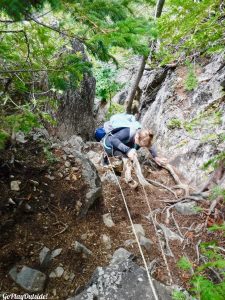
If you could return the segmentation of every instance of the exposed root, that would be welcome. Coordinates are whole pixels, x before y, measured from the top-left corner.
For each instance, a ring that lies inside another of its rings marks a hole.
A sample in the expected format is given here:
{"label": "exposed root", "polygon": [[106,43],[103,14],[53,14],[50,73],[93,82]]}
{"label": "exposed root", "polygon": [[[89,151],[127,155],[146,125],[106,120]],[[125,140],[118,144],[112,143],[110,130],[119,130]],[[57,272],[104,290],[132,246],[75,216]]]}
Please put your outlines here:
{"label": "exposed root", "polygon": [[197,243],[195,249],[196,247],[197,260],[197,264],[199,264],[200,257],[199,250],[199,246],[201,242],[201,241],[200,239]]}
{"label": "exposed root", "polygon": [[216,206],[221,199],[223,199],[223,198],[219,196],[220,197],[218,197],[214,200],[213,201],[211,204],[208,212],[207,215],[204,225],[206,228],[211,214],[214,210]]}
{"label": "exposed root", "polygon": [[166,165],[162,165],[162,167],[168,170],[172,176],[177,185],[173,188],[179,189],[183,189],[185,193],[185,196],[189,196],[190,192],[190,187],[187,185],[181,182],[180,178],[179,177],[175,171],[173,166],[169,164],[164,164]]}
{"label": "exposed root", "polygon": [[[68,228],[69,226],[68,225],[63,223],[65,227],[59,232],[53,235],[52,237],[54,237],[65,232]],[[62,222],[59,223],[62,224]]]}
{"label": "exposed root", "polygon": [[61,221],[59,221],[56,214],[48,207],[47,206],[48,211],[53,215],[54,215],[54,216],[56,220],[56,222],[51,225],[56,225],[60,224],[61,225],[65,227],[59,232],[53,235],[52,237],[56,236],[64,232],[68,229],[69,226]]}
{"label": "exposed root", "polygon": [[187,197],[188,197],[190,193],[189,192],[189,186],[184,184],[178,184],[178,185],[171,187],[174,189],[182,189],[184,191],[184,195]]}
{"label": "exposed root", "polygon": [[195,202],[206,200],[200,197],[194,196],[186,196],[188,197],[183,197],[179,199],[175,200],[160,200],[161,202],[168,203],[172,203],[172,204],[174,203],[185,202],[189,200],[197,201]]}
{"label": "exposed root", "polygon": [[127,183],[131,182],[133,180],[131,175],[132,167],[130,160],[126,158],[122,158],[123,162],[123,171],[126,184]]}
{"label": "exposed root", "polygon": [[184,238],[183,234],[182,234],[179,226],[177,222],[176,221],[175,217],[174,216],[172,212],[171,216],[172,214],[172,218],[176,227],[178,232],[180,236],[184,239]]}
{"label": "exposed root", "polygon": [[133,180],[131,180],[133,181],[128,183],[129,185],[132,189],[136,189],[138,186],[138,182]]}
{"label": "exposed root", "polygon": [[161,187],[167,190],[172,193],[175,197],[177,200],[177,196],[175,192],[171,189],[168,187],[156,181],[149,179],[146,180],[153,185],[158,186],[156,187]]}
{"label": "exposed root", "polygon": [[145,179],[142,173],[141,167],[137,157],[135,157],[133,161],[133,164],[135,172],[138,178],[139,182],[142,186],[150,186],[149,182]]}

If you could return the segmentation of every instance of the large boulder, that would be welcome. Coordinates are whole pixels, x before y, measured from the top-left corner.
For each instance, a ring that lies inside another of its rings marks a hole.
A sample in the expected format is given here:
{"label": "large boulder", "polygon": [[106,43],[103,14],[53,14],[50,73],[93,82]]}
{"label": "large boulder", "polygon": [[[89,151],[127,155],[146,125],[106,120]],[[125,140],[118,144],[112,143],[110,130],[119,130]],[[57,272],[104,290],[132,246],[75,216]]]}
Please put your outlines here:
{"label": "large boulder", "polygon": [[162,69],[146,72],[140,85],[143,90],[141,101],[142,108],[141,115],[143,126],[152,129],[156,135],[155,143],[159,151],[163,155],[169,158],[171,163],[180,170],[183,175],[188,178],[193,187],[197,187],[201,185],[208,179],[208,175],[201,168],[201,166],[225,147],[223,139],[216,138],[219,134],[223,134],[225,129],[225,105],[223,87],[223,83],[225,76],[225,64],[223,55],[217,55],[209,62],[204,66],[199,64],[196,69],[198,85],[194,90],[187,92],[184,87],[186,78],[188,72],[187,67],[178,67],[174,70],[170,70],[165,73]]}
{"label": "large boulder", "polygon": [[[130,300],[145,299],[154,300],[155,298],[149,283],[147,275],[145,270],[133,262],[131,253],[122,248],[117,250],[114,254],[110,265],[104,268],[98,267],[94,273],[89,283],[86,287],[80,294],[70,298],[67,300],[86,300],[91,299],[118,300],[125,300],[132,299]],[[167,287],[155,280],[152,281],[156,290],[157,295],[160,300],[168,300],[172,299],[171,294],[171,288]]]}
{"label": "large boulder", "polygon": [[[80,86],[76,90],[72,89],[67,90],[60,98],[61,105],[60,106],[57,115],[58,124],[57,129],[57,134],[60,138],[64,140],[69,138],[75,134],[80,135],[83,139],[87,140],[92,138],[95,126],[93,110],[94,110],[95,84],[95,79],[92,75],[84,74],[83,79],[80,83]],[[72,43],[73,53],[81,53],[84,61],[89,61],[85,53],[83,44],[79,40],[74,39]]]}
{"label": "large boulder", "polygon": [[[79,206],[79,211],[78,213],[79,217],[83,217],[87,214],[88,210],[94,203],[94,202],[102,197],[102,186],[101,181],[96,168],[94,165],[86,155],[76,150],[72,145],[67,142],[63,149],[67,155],[72,155],[82,171],[82,178],[85,184],[85,196]],[[75,142],[75,137],[73,137],[73,145]]]}

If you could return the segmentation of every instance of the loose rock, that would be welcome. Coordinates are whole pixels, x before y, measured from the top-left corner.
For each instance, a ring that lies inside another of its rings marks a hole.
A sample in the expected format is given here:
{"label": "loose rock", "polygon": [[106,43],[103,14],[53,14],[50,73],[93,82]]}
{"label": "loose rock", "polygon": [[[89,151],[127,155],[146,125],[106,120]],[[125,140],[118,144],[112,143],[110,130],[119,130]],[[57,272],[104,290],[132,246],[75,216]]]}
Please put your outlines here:
{"label": "loose rock", "polygon": [[166,237],[171,240],[178,240],[182,243],[183,242],[183,238],[181,237],[177,234],[168,228],[164,225],[163,224],[159,224],[160,227],[163,231]]}
{"label": "loose rock", "polygon": [[58,248],[58,249],[53,250],[51,254],[51,258],[55,258],[56,256],[60,255],[61,251],[62,253],[62,248]]}
{"label": "loose rock", "polygon": [[63,268],[59,266],[60,267],[58,267],[53,271],[50,273],[49,277],[52,278],[59,278],[63,275],[64,271],[64,269]]}
{"label": "loose rock", "polygon": [[117,179],[113,173],[113,172],[108,170],[102,177],[101,175],[101,181],[104,182],[106,181],[112,183],[117,183]]}
{"label": "loose rock", "polygon": [[11,181],[10,186],[12,191],[20,191],[20,187],[21,181],[17,180],[15,181]]}
{"label": "loose rock", "polygon": [[140,240],[141,236],[145,236],[145,232],[142,225],[140,224],[134,224],[134,228],[139,240]]}
{"label": "loose rock", "polygon": [[39,260],[41,265],[43,262],[46,257],[46,256],[50,251],[50,249],[46,247],[44,247],[39,254]]}
{"label": "loose rock", "polygon": [[102,241],[105,246],[106,249],[109,250],[111,249],[111,241],[110,237],[104,234],[101,236]]}
{"label": "loose rock", "polygon": [[68,161],[65,162],[65,167],[69,168],[71,165],[72,164]]}
{"label": "loose rock", "polygon": [[150,251],[151,249],[151,247],[153,243],[151,240],[143,236],[141,236],[140,239],[140,245],[144,247],[147,251]]}
{"label": "loose rock", "polygon": [[92,255],[92,252],[86,247],[82,244],[77,241],[75,241],[72,245],[74,248],[75,252],[80,253],[82,253],[86,255],[90,255],[88,256]]}
{"label": "loose rock", "polygon": [[17,268],[15,267],[12,269],[11,269],[9,273],[13,280],[20,286],[24,289],[31,292],[39,292],[43,291],[46,279],[46,275],[43,273],[39,271],[26,266],[23,266],[20,272],[17,273]]}
{"label": "loose rock", "polygon": [[104,223],[107,227],[111,227],[115,226],[114,221],[113,223],[112,217],[110,213],[106,213],[108,214],[105,214],[101,217],[103,217],[103,221]]}
{"label": "loose rock", "polygon": [[195,210],[196,206],[195,202],[189,202],[187,203],[177,203],[175,206],[175,208],[180,214],[185,215],[194,215],[199,213]]}
{"label": "loose rock", "polygon": [[123,248],[120,248],[118,249],[114,252],[113,257],[110,263],[110,265],[115,265],[121,262],[132,258],[133,257],[134,257],[130,252]]}

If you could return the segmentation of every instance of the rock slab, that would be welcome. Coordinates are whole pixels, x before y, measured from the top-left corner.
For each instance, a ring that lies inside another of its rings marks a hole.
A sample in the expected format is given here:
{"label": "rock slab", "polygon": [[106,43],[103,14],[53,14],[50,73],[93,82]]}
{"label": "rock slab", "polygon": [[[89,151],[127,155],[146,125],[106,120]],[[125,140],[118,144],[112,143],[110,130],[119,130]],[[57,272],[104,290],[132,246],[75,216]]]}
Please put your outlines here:
{"label": "rock slab", "polygon": [[[89,283],[86,287],[80,294],[75,296],[66,300],[87,300],[91,299],[118,300],[128,300],[146,299],[153,300],[155,299],[152,290],[148,281],[147,275],[145,270],[132,261],[132,254],[125,250],[118,249],[114,254],[113,259],[114,263],[112,263],[108,266],[104,268],[98,267],[94,273]],[[154,287],[160,300],[171,300],[172,289],[163,285],[155,280],[153,280]],[[120,259],[118,259],[118,252],[119,254]]]}

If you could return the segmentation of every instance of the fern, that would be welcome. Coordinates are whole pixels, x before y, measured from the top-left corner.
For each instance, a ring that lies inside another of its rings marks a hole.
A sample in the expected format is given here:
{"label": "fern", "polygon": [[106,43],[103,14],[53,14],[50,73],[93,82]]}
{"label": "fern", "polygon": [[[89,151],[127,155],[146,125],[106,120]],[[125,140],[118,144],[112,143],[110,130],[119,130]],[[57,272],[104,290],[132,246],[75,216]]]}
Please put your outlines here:
{"label": "fern", "polygon": [[202,300],[212,300],[210,299],[217,300],[222,300],[224,299],[225,289],[225,281],[222,282],[218,284],[215,284],[211,281],[207,279],[203,276],[201,275],[197,275],[199,276],[194,276],[191,282],[193,285],[193,286],[192,290],[197,297]]}
{"label": "fern", "polygon": [[181,291],[175,290],[172,292],[172,299],[175,300],[186,300],[187,299],[186,295]]}
{"label": "fern", "polygon": [[192,269],[192,265],[188,258],[183,256],[182,259],[181,257],[177,264],[177,266],[183,270],[188,270]]}

